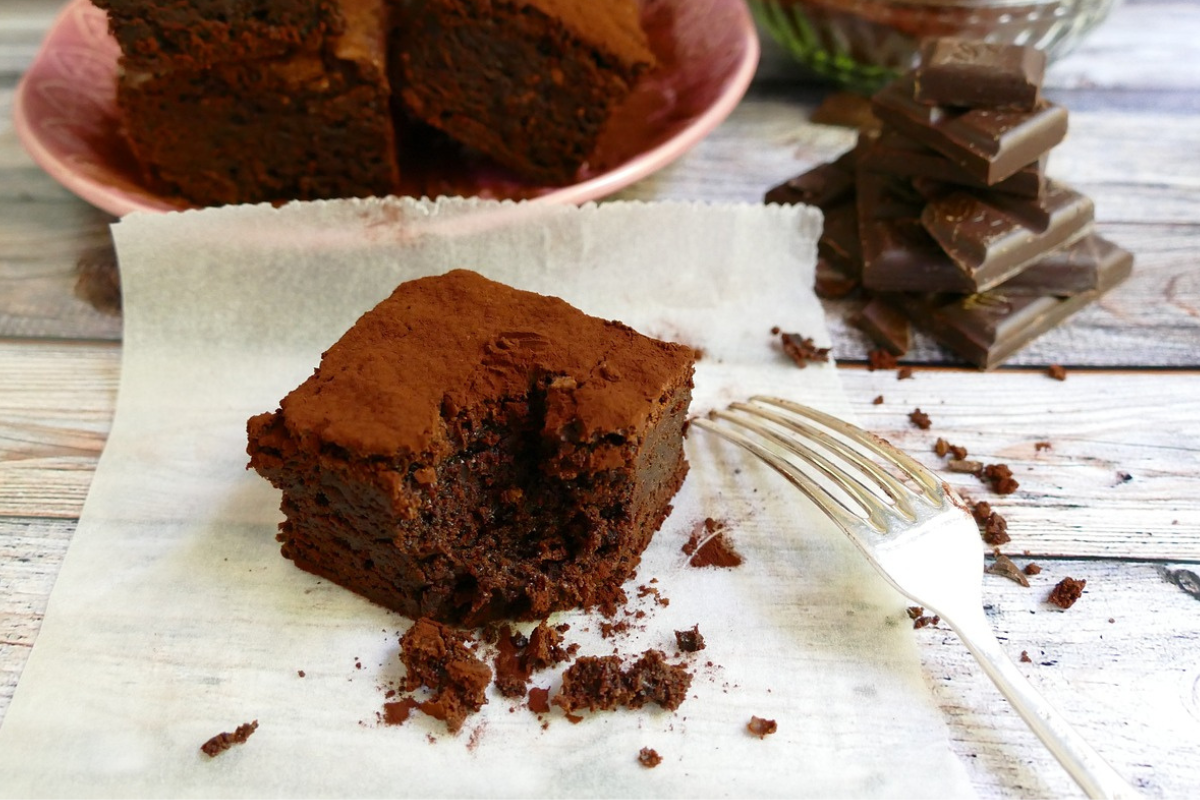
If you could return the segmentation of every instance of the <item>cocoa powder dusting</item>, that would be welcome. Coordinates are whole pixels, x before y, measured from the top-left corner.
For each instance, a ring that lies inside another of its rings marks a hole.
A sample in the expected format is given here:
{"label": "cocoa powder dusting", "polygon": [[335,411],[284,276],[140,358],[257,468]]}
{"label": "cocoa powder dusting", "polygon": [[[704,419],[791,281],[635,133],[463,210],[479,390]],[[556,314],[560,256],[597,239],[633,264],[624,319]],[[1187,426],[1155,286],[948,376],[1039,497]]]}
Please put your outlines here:
{"label": "cocoa powder dusting", "polygon": [[706,567],[729,568],[737,567],[743,562],[743,558],[736,551],[724,532],[725,524],[710,517],[695,526],[688,540],[681,548],[683,552],[691,557],[688,562],[691,567]]}

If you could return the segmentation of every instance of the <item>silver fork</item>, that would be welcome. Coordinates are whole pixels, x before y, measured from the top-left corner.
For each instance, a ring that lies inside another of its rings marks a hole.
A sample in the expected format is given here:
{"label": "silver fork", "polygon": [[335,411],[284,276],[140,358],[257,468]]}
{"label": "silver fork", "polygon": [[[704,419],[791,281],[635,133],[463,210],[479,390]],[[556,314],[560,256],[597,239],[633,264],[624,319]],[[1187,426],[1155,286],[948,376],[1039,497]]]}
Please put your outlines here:
{"label": "silver fork", "polygon": [[[998,643],[982,610],[982,550],[976,524],[956,493],[915,460],[881,438],[830,415],[787,400],[758,396],[690,423],[741,446],[773,467],[818,505],[844,531],[888,582],[918,605],[940,616],[956,633],[1010,703],[1089,797],[1137,797],[1137,793],[1027,681]],[[905,477],[902,482],[874,461],[880,458]]]}

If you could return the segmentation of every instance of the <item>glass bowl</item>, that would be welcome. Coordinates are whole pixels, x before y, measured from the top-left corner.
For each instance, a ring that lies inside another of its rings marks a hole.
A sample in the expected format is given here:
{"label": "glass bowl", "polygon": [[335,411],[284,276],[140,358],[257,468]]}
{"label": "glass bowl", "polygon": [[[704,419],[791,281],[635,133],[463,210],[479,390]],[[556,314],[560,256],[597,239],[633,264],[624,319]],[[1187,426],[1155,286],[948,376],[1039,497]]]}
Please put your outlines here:
{"label": "glass bowl", "polygon": [[820,75],[860,93],[871,93],[913,65],[915,53],[922,39],[939,36],[953,36],[999,43],[1029,44],[1045,51],[1051,60],[1068,52],[1111,11],[1117,0],[747,0],[760,25],[796,58]]}

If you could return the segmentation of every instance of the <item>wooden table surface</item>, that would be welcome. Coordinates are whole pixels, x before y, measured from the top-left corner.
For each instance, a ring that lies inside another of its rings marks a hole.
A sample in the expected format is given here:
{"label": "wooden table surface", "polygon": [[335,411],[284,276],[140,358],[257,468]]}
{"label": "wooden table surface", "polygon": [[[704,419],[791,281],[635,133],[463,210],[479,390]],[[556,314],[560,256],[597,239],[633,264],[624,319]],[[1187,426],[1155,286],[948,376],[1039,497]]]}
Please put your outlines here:
{"label": "wooden table surface", "polygon": [[[1003,549],[1021,564],[1033,559],[1044,568],[1027,589],[995,575],[984,578],[986,611],[1009,654],[1031,658],[1020,667],[1124,775],[1150,796],[1191,797],[1200,785],[1200,334],[1200,3],[1193,0],[1127,0],[1076,52],[1050,68],[1048,95],[1071,110],[1071,133],[1051,158],[1049,171],[1095,199],[1099,231],[1137,254],[1131,280],[991,373],[976,372],[925,340],[905,360],[917,368],[911,381],[862,366],[867,342],[844,321],[854,301],[827,304],[846,394],[865,425],[934,465],[931,445],[937,436],[968,448],[973,458],[1010,464],[1022,486],[1015,494],[995,498],[971,476],[949,476],[976,499],[989,499],[1008,519],[1012,541]],[[98,310],[75,293],[78,264],[107,243],[110,217],[75,198],[45,175],[21,149],[10,121],[13,92],[60,5],[60,0],[5,0],[0,6],[0,720],[20,677],[112,421],[120,366],[120,314]],[[727,122],[681,161],[620,193],[619,198],[758,201],[766,188],[846,149],[854,135],[845,129],[812,124],[808,117],[830,88],[811,81],[766,41],[764,61],[749,94]],[[1076,794],[1073,784],[999,696],[947,627],[914,630],[931,690],[945,714],[954,744],[981,795],[1047,797]],[[1065,575],[1088,580],[1083,598],[1065,613],[1044,602],[1050,587]],[[912,428],[906,415],[920,406],[934,421],[929,432]],[[1056,362],[1068,368],[1066,381],[1049,379],[1045,367]]]}

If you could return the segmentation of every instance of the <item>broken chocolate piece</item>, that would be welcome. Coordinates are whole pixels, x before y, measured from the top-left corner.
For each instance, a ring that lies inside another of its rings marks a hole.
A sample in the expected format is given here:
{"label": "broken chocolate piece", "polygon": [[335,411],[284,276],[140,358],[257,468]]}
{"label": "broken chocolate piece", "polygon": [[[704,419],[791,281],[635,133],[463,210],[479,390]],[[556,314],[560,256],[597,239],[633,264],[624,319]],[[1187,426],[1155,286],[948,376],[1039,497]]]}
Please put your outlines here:
{"label": "broken chocolate piece", "polygon": [[1040,91],[1046,64],[1045,53],[1032,46],[992,43],[975,40],[941,38],[926,41],[920,51],[920,64],[914,72],[914,99],[925,104],[1031,111],[1040,99]]}
{"label": "broken chocolate piece", "polygon": [[1009,177],[990,186],[939,152],[893,130],[887,129],[875,136],[865,135],[860,138],[858,166],[863,169],[907,178],[931,180],[1031,198],[1039,197],[1045,188],[1046,155],[1026,165]]}
{"label": "broken chocolate piece", "polygon": [[895,178],[860,170],[857,186],[858,227],[862,252],[862,285],[868,289],[890,292],[973,292],[976,284],[947,255],[921,224],[920,216],[924,201],[907,185]]}
{"label": "broken chocolate piece", "polygon": [[824,209],[852,198],[855,186],[854,151],[850,150],[831,163],[823,163],[768,190],[764,198],[766,203],[811,205]]}
{"label": "broken chocolate piece", "polygon": [[958,109],[941,106],[927,106],[913,99],[914,79],[911,74],[898,79],[873,96],[873,110],[877,117],[900,132],[938,151],[963,168],[973,177],[991,187],[1037,160],[1065,138],[1067,130],[1067,111],[1061,107],[1043,100],[1030,111],[1014,111],[987,109]]}
{"label": "broken chocolate piece", "polygon": [[1078,239],[1087,233],[1093,220],[1094,206],[1089,198],[1059,183],[1049,182],[1041,200],[1022,200],[995,194],[984,197],[966,190],[959,190],[930,201],[921,213],[921,223],[947,254],[970,278],[977,291],[985,291],[1002,283],[1056,248]]}
{"label": "broken chocolate piece", "polygon": [[1063,298],[1053,296],[1007,295],[1003,284],[987,293],[966,296],[945,294],[940,295],[896,294],[891,299],[902,307],[912,321],[943,345],[982,369],[990,369],[1000,364],[1019,349],[1097,299],[1105,292],[1125,280],[1131,273],[1133,258],[1129,252],[1114,245],[1102,251],[1103,262],[1098,265],[1098,289]]}
{"label": "broken chocolate piece", "polygon": [[906,315],[879,297],[874,297],[850,320],[862,330],[879,346],[895,356],[902,356],[906,354],[911,345],[911,326]]}
{"label": "broken chocolate piece", "polygon": [[1003,292],[1007,295],[1050,295],[1060,297],[1067,297],[1101,288],[1100,266],[1123,250],[1094,232],[1069,245],[1043,256],[1003,284]]}
{"label": "broken chocolate piece", "polygon": [[1030,586],[1026,577],[1010,558],[1001,553],[997,552],[994,556],[994,562],[985,568],[986,573],[998,575],[1005,577],[1025,587]]}

